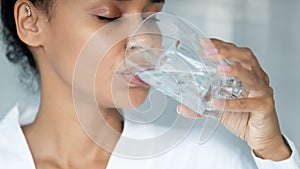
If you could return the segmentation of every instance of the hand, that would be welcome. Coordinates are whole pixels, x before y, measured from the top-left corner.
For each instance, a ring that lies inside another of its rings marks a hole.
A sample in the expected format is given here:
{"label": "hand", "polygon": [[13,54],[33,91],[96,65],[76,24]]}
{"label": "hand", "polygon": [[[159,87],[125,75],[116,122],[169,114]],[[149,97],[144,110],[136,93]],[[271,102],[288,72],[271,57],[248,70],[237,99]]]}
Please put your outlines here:
{"label": "hand", "polygon": [[[291,154],[289,147],[285,143],[282,136],[279,125],[274,104],[273,91],[269,84],[269,79],[266,73],[262,69],[252,51],[247,48],[240,48],[233,44],[228,43],[215,39],[211,39],[212,42],[215,48],[211,49],[208,40],[202,39],[200,44],[205,47],[210,47],[206,49],[206,58],[215,59],[216,55],[210,55],[217,50],[219,59],[229,59],[235,63],[232,65],[219,65],[218,68],[219,73],[229,77],[234,77],[242,81],[244,89],[242,95],[246,94],[249,96],[235,99],[220,99],[212,101],[212,105],[215,109],[224,110],[225,112],[220,119],[226,128],[239,137],[247,142],[249,146],[253,149],[256,155],[262,158],[277,161],[283,160],[289,158]],[[179,105],[178,109],[182,115],[192,118],[198,117],[200,116],[183,105]]]}

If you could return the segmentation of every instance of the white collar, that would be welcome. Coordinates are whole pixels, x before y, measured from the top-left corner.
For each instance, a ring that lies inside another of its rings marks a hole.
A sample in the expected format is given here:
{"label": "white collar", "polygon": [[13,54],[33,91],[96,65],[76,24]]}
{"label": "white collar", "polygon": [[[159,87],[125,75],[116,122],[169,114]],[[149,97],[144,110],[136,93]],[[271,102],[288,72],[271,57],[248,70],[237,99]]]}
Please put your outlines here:
{"label": "white collar", "polygon": [[[35,169],[34,161],[25,137],[23,132],[21,126],[27,125],[33,123],[38,112],[39,102],[32,102],[30,103],[19,103],[14,106],[4,117],[0,122],[0,151],[1,149],[0,158],[0,168],[15,169],[23,168],[28,169]],[[147,138],[154,136],[157,131],[163,129],[158,129],[151,125],[138,125],[126,119],[124,121],[124,127],[122,135],[129,138],[134,138],[138,139]],[[124,139],[120,139],[117,145],[117,150],[122,149],[127,146],[127,142],[124,142]],[[113,154],[111,157],[107,168],[111,168],[110,165],[110,161],[114,161],[114,162],[120,158],[118,154]]]}
{"label": "white collar", "polygon": [[[15,169],[23,168],[26,169],[35,169],[34,162],[25,137],[19,123],[26,124],[31,120],[26,114],[20,114],[20,108],[30,110],[22,105],[17,105],[6,114],[6,115],[0,122],[0,151],[1,149],[0,158],[0,168]],[[32,110],[33,107],[29,108]],[[33,112],[35,111],[30,111]]]}
{"label": "white collar", "polygon": [[[115,154],[111,155],[107,169],[118,168],[126,168],[124,169],[141,168],[149,169],[156,168],[168,168],[169,165],[174,166],[171,168],[201,168],[201,166],[207,166],[212,165],[210,157],[214,157],[217,153],[223,158],[213,159],[218,163],[222,163],[226,158],[226,162],[225,166],[231,166],[235,164],[236,160],[241,160],[245,163],[249,163],[249,158],[243,160],[242,159],[245,154],[239,149],[241,142],[240,140],[229,135],[227,131],[223,129],[218,131],[205,145],[201,146],[197,145],[197,141],[199,134],[201,124],[197,123],[193,130],[185,140],[173,149],[163,155],[141,160],[123,158]],[[35,169],[34,162],[24,135],[20,126],[32,123],[37,113],[38,106],[36,105],[17,104],[0,122],[0,168],[11,169],[18,169],[22,168],[27,169]],[[159,125],[137,125],[125,119],[124,128],[122,135],[132,138],[150,138],[158,135],[165,131],[167,127],[163,127]],[[137,148],[135,143],[129,144],[123,141],[121,137],[115,149],[125,149],[124,151],[135,151]],[[155,142],[149,146],[154,149],[174,138],[172,137],[163,141]],[[198,159],[204,160],[201,163],[197,163]],[[138,147],[141,149],[149,148],[150,147]],[[180,132],[180,129],[177,129],[173,132]],[[175,114],[173,111],[169,114]],[[129,149],[126,149],[129,145]]]}

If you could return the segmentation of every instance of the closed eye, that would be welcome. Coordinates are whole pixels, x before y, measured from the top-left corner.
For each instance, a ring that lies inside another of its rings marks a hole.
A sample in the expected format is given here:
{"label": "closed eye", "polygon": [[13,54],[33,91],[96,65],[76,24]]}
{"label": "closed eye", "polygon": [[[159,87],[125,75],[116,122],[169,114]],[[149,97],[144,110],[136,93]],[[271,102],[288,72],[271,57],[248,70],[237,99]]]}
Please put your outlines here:
{"label": "closed eye", "polygon": [[119,17],[109,18],[110,17],[97,16],[98,19],[105,22],[111,22],[116,20],[120,18]]}

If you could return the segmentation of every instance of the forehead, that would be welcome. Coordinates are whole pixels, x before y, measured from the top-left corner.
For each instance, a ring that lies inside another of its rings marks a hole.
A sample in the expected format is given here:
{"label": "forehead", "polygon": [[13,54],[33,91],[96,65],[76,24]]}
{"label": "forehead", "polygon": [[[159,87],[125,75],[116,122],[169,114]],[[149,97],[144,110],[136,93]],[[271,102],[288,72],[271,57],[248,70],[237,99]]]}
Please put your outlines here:
{"label": "forehead", "polygon": [[118,2],[123,4],[124,3],[163,3],[166,1],[164,0],[57,0],[61,3],[68,2],[73,3],[77,1],[78,2],[96,3],[107,2],[109,3],[110,2],[115,2],[119,3]]}
{"label": "forehead", "polygon": [[57,7],[59,3],[60,4],[70,4],[70,3],[75,5],[75,2],[81,3],[81,5],[83,5],[82,3],[87,4],[87,6],[89,6],[88,4],[90,4],[92,6],[96,4],[103,3],[112,3],[114,2],[124,4],[124,5],[128,3],[128,4],[135,3],[153,3],[153,4],[157,3],[157,4],[161,3],[165,3],[165,0],[53,0],[55,5],[53,6]]}

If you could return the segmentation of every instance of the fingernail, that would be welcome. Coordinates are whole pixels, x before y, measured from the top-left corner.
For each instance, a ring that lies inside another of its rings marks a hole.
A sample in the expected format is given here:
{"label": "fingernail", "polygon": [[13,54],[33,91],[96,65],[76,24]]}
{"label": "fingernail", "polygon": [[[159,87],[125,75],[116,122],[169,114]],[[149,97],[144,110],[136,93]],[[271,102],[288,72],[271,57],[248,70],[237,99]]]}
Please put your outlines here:
{"label": "fingernail", "polygon": [[180,113],[181,109],[180,107],[182,106],[177,106],[176,110],[178,114],[182,114]]}
{"label": "fingernail", "polygon": [[222,65],[218,65],[218,71],[221,72],[230,72],[232,69],[230,65],[226,64],[220,64]]}
{"label": "fingernail", "polygon": [[212,49],[207,49],[204,51],[206,55],[216,55],[218,52],[219,51],[215,48],[210,48]]}
{"label": "fingernail", "polygon": [[200,38],[200,43],[204,42],[203,43],[211,42],[210,39],[206,38]]}
{"label": "fingernail", "polygon": [[224,103],[220,100],[216,99],[215,99],[211,101],[211,106],[216,107],[222,107]]}

